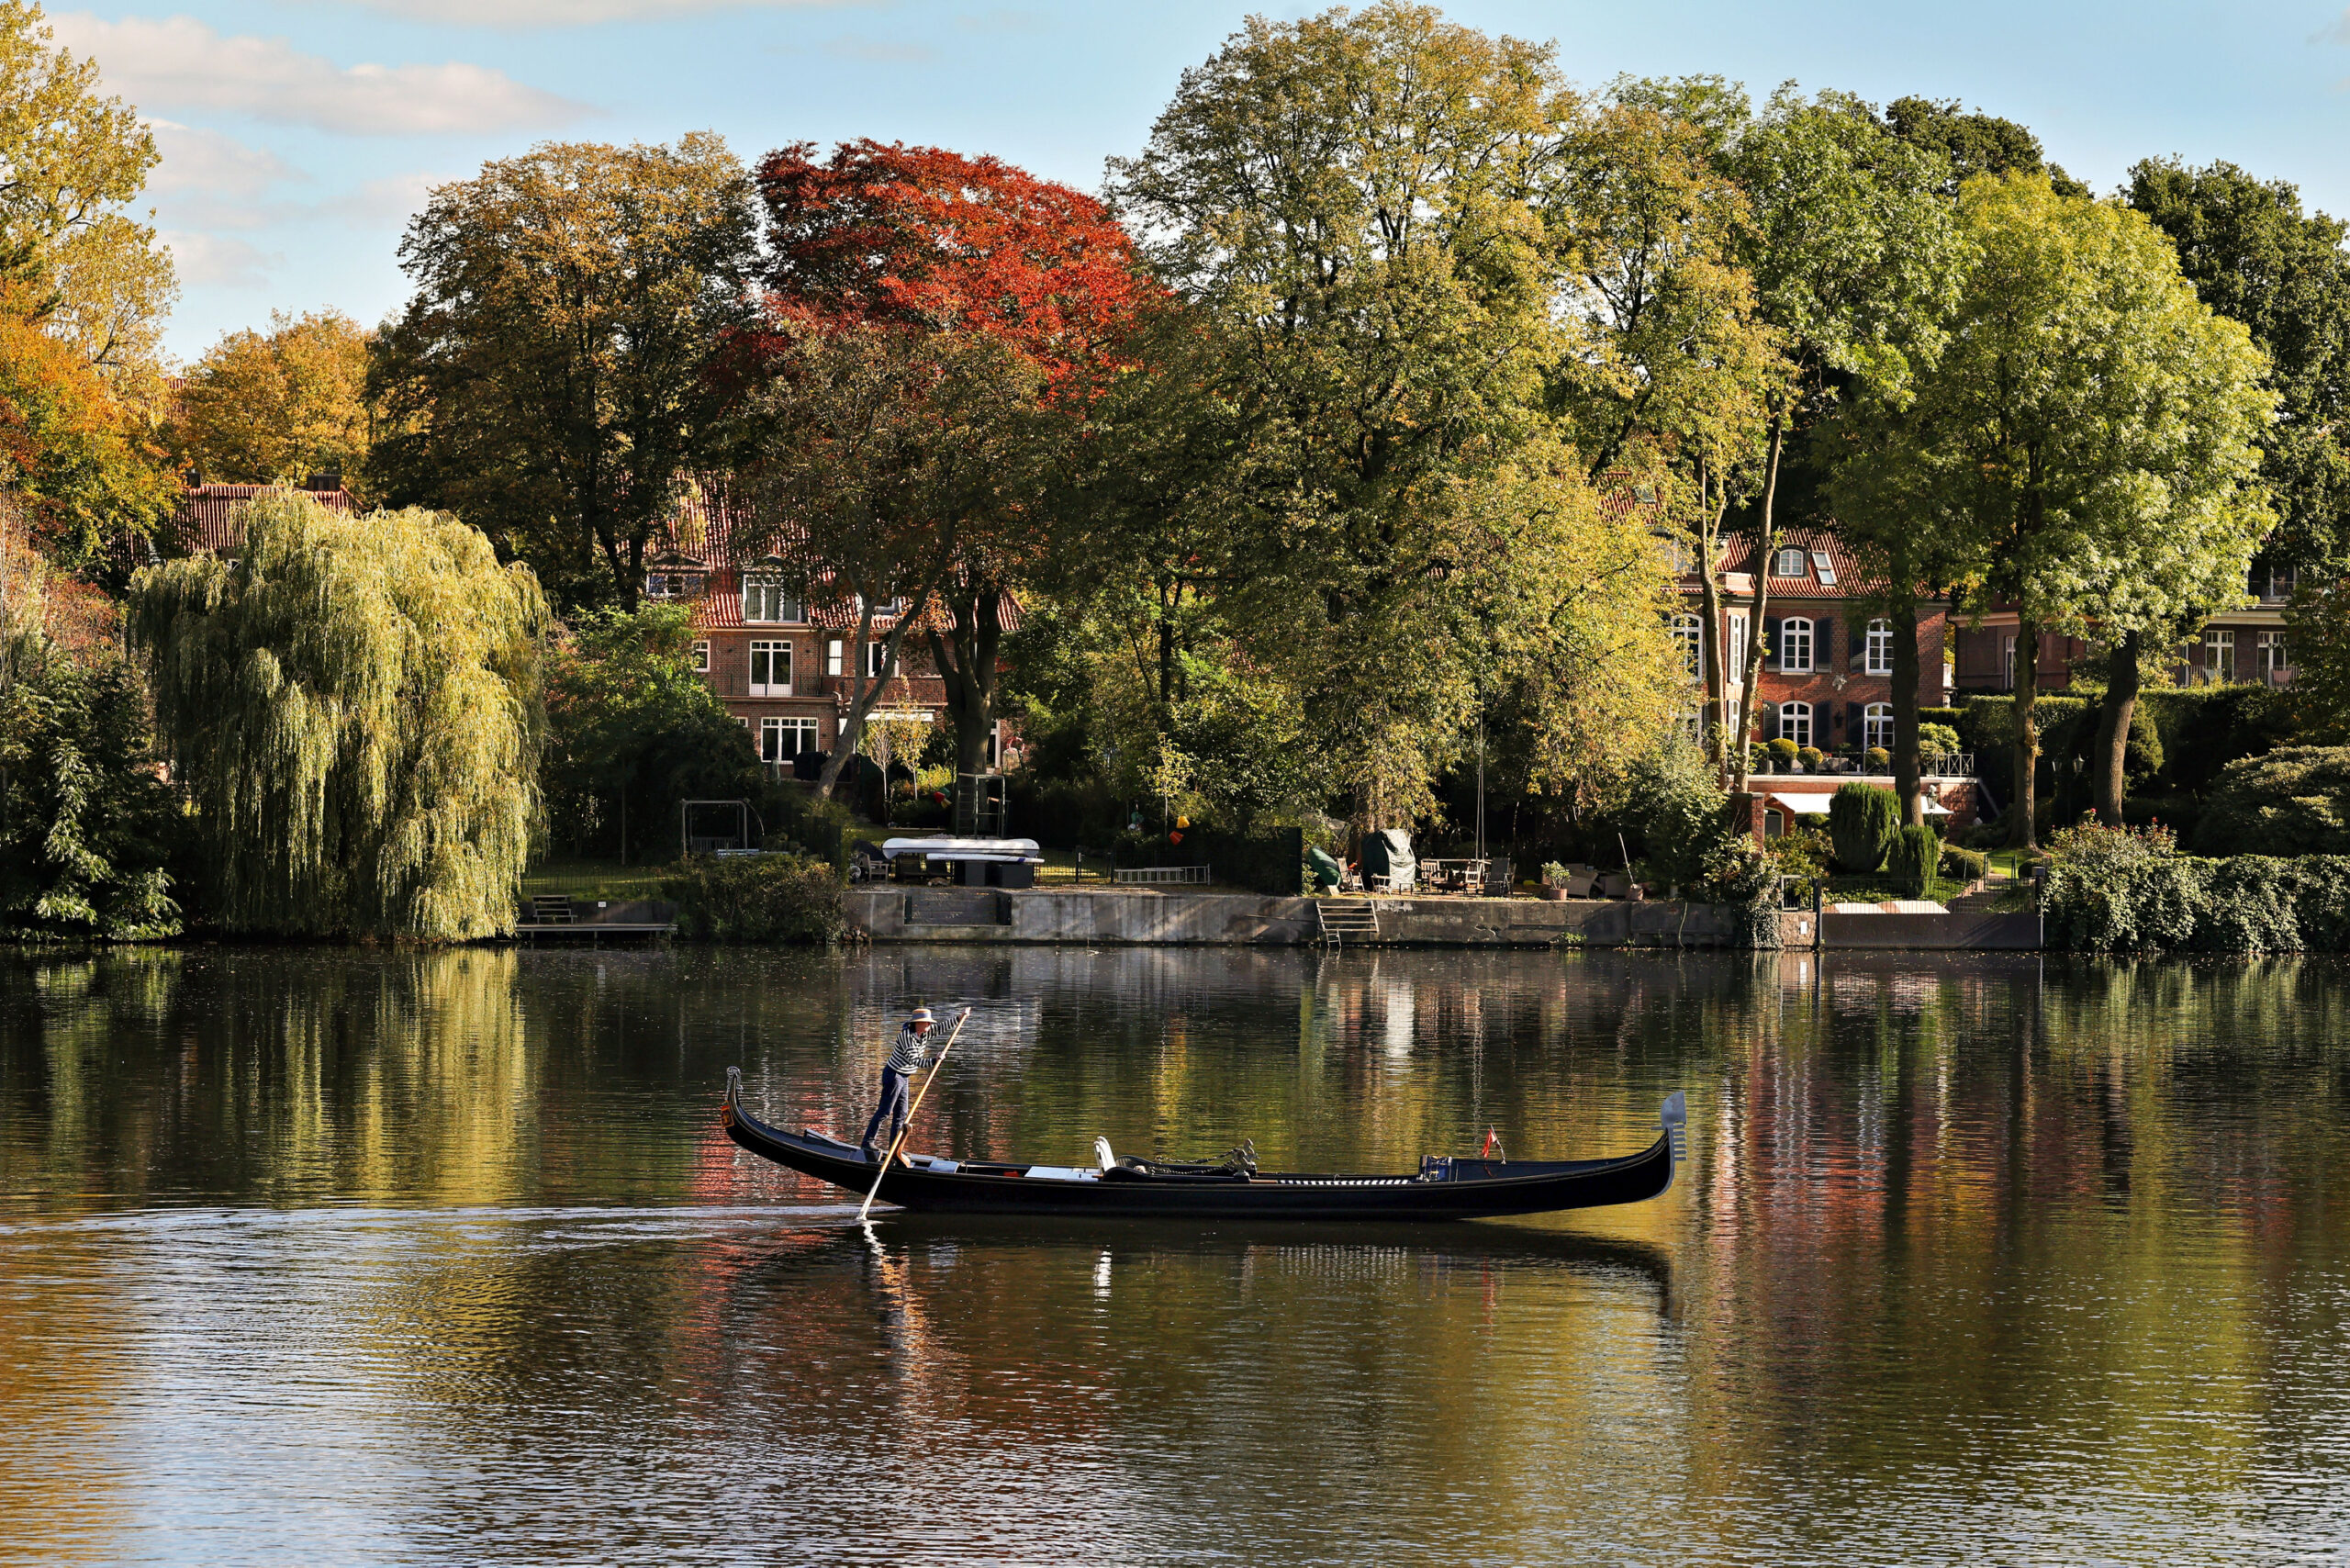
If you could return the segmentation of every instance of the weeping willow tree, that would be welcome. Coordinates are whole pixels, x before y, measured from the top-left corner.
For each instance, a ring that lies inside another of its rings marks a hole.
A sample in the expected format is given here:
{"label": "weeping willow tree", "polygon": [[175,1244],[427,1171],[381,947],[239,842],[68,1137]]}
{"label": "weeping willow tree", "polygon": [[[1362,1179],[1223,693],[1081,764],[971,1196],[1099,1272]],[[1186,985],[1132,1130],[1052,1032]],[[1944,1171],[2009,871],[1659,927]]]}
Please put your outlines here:
{"label": "weeping willow tree", "polygon": [[151,663],[161,747],[196,805],[223,923],[234,930],[462,940],[511,930],[518,884],[540,814],[541,651],[548,616],[536,579],[523,567],[501,567],[484,535],[443,515],[415,510],[341,519],[305,497],[286,496],[243,507],[243,558],[179,560],[140,572],[132,583],[130,633]]}

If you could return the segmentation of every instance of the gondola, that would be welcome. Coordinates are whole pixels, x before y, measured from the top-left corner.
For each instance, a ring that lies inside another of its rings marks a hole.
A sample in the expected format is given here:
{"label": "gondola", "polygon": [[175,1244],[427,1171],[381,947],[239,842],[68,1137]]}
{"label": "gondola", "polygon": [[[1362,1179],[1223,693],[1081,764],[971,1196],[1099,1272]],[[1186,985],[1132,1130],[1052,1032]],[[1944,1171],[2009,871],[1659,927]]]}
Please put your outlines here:
{"label": "gondola", "polygon": [[[1644,1201],[1665,1193],[1685,1151],[1685,1102],[1677,1091],[1662,1103],[1658,1138],[1640,1153],[1610,1159],[1542,1161],[1427,1157],[1415,1175],[1366,1175],[1257,1171],[1246,1154],[1220,1164],[1182,1164],[1113,1156],[1100,1139],[1093,1168],[955,1159],[916,1153],[881,1176],[878,1201],[924,1213],[1334,1221],[1439,1221],[1528,1215]],[[740,1070],[731,1069],[722,1121],[729,1138],[752,1153],[863,1198],[873,1187],[878,1165],[856,1147],[812,1131],[789,1133],[760,1122],[742,1110]]]}

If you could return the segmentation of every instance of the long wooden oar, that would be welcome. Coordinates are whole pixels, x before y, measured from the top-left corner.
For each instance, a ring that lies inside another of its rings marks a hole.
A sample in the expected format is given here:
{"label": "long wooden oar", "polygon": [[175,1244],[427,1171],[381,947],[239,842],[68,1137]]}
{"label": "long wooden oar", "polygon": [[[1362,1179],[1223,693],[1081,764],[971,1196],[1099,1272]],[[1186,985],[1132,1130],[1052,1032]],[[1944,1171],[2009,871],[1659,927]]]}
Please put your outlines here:
{"label": "long wooden oar", "polygon": [[925,1080],[911,1103],[906,1118],[878,1169],[875,1182],[859,1210],[857,1219],[860,1224],[865,1222],[885,1175],[891,1167],[912,1129],[914,1118],[929,1088],[935,1081],[964,1024],[970,1015],[971,1009],[967,1008],[962,1011]]}

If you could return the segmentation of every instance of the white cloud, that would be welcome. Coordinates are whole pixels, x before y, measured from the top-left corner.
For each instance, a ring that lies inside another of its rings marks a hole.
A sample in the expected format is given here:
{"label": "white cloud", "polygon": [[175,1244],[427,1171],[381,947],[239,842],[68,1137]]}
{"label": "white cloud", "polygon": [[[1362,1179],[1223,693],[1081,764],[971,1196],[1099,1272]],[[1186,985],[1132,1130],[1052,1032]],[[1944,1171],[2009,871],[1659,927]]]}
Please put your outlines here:
{"label": "white cloud", "polygon": [[147,123],[155,139],[162,160],[147,177],[146,191],[160,197],[198,195],[239,201],[253,201],[276,183],[299,176],[272,151],[248,146],[222,133],[151,118]]}
{"label": "white cloud", "polygon": [[282,258],[269,255],[245,241],[214,234],[168,230],[162,233],[160,239],[172,252],[178,279],[184,285],[226,287],[260,287],[266,284],[268,268]]}
{"label": "white cloud", "polygon": [[106,85],[141,106],[191,107],[248,115],[257,118],[360,134],[473,132],[561,123],[588,112],[587,106],[520,84],[495,70],[457,62],[436,65],[338,65],[323,57],[300,53],[285,39],[222,35],[195,17],[129,18],[111,24],[84,12],[50,17],[60,43],[97,59]]}
{"label": "white cloud", "polygon": [[2344,13],[2331,24],[2312,35],[2310,41],[2350,44],[2350,9],[2345,9]]}
{"label": "white cloud", "polygon": [[861,0],[352,0],[360,6],[407,19],[509,29],[588,26],[615,22],[655,20],[729,9],[813,9],[856,4]]}

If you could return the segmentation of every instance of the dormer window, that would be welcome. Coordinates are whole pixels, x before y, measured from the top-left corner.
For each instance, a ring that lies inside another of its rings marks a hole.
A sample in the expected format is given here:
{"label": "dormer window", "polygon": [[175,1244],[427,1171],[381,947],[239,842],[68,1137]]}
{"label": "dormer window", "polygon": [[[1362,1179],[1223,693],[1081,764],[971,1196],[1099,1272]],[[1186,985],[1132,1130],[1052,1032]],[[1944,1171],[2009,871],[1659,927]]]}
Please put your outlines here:
{"label": "dormer window", "polygon": [[1774,557],[1772,576],[1781,577],[1807,577],[1805,551],[1791,547],[1779,550]]}
{"label": "dormer window", "polygon": [[1825,586],[1836,586],[1837,576],[1829,554],[1823,551],[1812,551],[1809,555],[1818,581]]}
{"label": "dormer window", "polygon": [[703,575],[698,572],[677,571],[655,571],[645,574],[643,593],[645,598],[656,599],[673,599],[697,597],[703,589]]}
{"label": "dormer window", "polygon": [[804,619],[800,601],[786,592],[780,579],[769,577],[755,577],[745,579],[743,593],[743,617],[747,623],[797,623]]}

